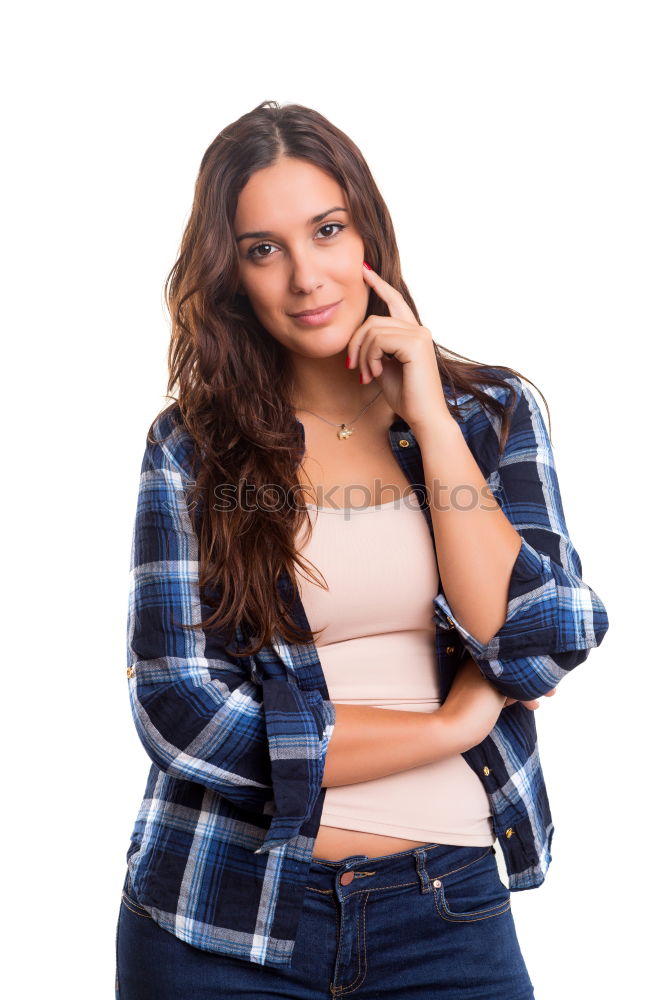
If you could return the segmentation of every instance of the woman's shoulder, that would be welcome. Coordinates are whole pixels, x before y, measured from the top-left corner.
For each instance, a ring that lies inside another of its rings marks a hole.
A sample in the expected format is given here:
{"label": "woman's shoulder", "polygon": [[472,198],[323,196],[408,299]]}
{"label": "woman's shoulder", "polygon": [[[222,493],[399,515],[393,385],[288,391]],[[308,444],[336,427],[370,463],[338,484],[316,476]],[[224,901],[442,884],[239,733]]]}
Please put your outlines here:
{"label": "woman's shoulder", "polygon": [[185,425],[179,404],[176,400],[159,413],[150,424],[146,437],[146,458],[154,468],[175,470],[188,479],[191,476],[194,450],[194,442]]}
{"label": "woman's shoulder", "polygon": [[503,407],[513,405],[513,400],[518,400],[527,389],[526,379],[507,366],[471,364],[466,367],[465,375],[467,386],[452,386],[445,376],[442,377],[442,384],[448,400],[459,407],[462,419],[466,419],[485,408],[486,398],[492,398]]}

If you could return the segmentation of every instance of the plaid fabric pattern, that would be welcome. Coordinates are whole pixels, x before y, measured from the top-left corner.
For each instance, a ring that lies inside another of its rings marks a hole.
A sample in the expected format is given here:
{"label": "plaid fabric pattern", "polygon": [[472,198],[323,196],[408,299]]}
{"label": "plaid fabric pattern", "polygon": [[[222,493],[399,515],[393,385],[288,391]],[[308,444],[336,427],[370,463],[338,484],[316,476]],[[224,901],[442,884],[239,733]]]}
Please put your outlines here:
{"label": "plaid fabric pattern", "polygon": [[[195,947],[270,966],[290,965],[309,867],[326,791],[320,784],[335,718],[315,644],[300,646],[275,641],[248,659],[225,654],[217,635],[181,626],[202,621],[212,610],[199,592],[196,514],[188,510],[183,487],[192,479],[191,442],[173,406],[159,415],[155,428],[159,443],[145,442],[131,554],[127,670],[131,710],[140,740],[150,759],[148,780],[127,850],[128,873],[137,897],[159,925]],[[513,380],[520,394],[505,454],[498,460],[499,421],[472,397],[461,397],[463,434],[498,501],[523,540],[511,577],[507,621],[489,643],[482,645],[455,620],[441,587],[433,599],[434,637],[442,701],[446,697],[458,663],[467,648],[488,678],[505,694],[523,699],[539,696],[555,685],[601,641],[609,625],[603,603],[581,579],[581,561],[568,538],[550,444],[538,405],[525,383]],[[553,827],[538,751],[534,713],[517,703],[504,709],[490,735],[463,756],[485,785],[512,891],[540,886],[550,864]],[[424,487],[419,446],[406,421],[397,419],[388,431],[396,460],[414,487]],[[308,624],[302,604],[283,574],[278,586],[293,600],[296,620]],[[422,506],[434,542],[430,510]],[[243,644],[247,638],[240,628],[235,638]],[[488,390],[508,397],[508,388]]]}

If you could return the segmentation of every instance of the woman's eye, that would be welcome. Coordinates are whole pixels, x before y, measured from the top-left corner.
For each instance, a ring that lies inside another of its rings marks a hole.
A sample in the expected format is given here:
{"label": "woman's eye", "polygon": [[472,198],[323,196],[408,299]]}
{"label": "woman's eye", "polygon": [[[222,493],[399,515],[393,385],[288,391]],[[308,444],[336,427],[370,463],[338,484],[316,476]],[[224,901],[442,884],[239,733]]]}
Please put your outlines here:
{"label": "woman's eye", "polygon": [[[259,252],[266,248],[270,249],[274,244],[264,242],[256,245],[249,250],[247,254],[247,258],[263,259],[273,255],[272,253],[265,253]],[[335,223],[326,223],[321,226],[318,231],[320,233],[324,230],[329,230],[334,229],[335,231],[324,236],[325,240],[333,238],[346,228],[346,224]]]}
{"label": "woman's eye", "polygon": [[[337,231],[341,231],[347,227],[343,224],[337,223],[326,223],[320,228],[319,233],[324,229],[329,229],[332,227],[337,227]],[[333,236],[337,235],[338,232],[331,234]]]}
{"label": "woman's eye", "polygon": [[267,247],[269,248],[274,245],[267,243],[263,243],[258,245],[257,245],[249,250],[247,256],[250,257],[261,257],[270,256],[270,254],[263,254],[257,253],[257,251]]}

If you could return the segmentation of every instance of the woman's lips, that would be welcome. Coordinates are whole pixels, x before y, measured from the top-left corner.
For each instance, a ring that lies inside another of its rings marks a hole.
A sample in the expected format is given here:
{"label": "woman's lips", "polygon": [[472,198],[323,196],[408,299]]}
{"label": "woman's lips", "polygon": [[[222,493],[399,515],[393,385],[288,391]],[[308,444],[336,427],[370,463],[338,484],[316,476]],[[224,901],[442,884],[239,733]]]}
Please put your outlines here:
{"label": "woman's lips", "polygon": [[321,325],[327,323],[332,317],[338,307],[342,303],[338,302],[318,312],[300,316],[291,316],[297,322],[312,326]]}

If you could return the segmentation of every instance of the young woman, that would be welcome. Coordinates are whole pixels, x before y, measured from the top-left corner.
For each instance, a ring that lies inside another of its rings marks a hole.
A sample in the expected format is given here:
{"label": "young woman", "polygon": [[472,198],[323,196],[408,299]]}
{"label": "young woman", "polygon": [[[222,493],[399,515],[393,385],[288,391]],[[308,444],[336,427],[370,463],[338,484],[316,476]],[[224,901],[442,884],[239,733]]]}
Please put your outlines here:
{"label": "young woman", "polygon": [[[192,212],[166,290],[172,321],[169,386],[179,394],[149,429],[142,466],[132,552],[127,671],[133,717],[151,763],[146,790],[131,837],[117,931],[117,995],[123,1000],[219,997],[420,997],[528,999],[534,993],[511,916],[510,891],[540,886],[550,863],[553,826],[537,748],[533,709],[604,637],[609,623],[600,597],[581,579],[581,561],[568,536],[548,434],[527,381],[512,369],[483,366],[441,347],[421,319],[403,281],[391,218],[360,152],[347,136],[311,108],[265,102],[220,133],[203,156]],[[495,843],[503,851],[508,885],[498,873]]]}

